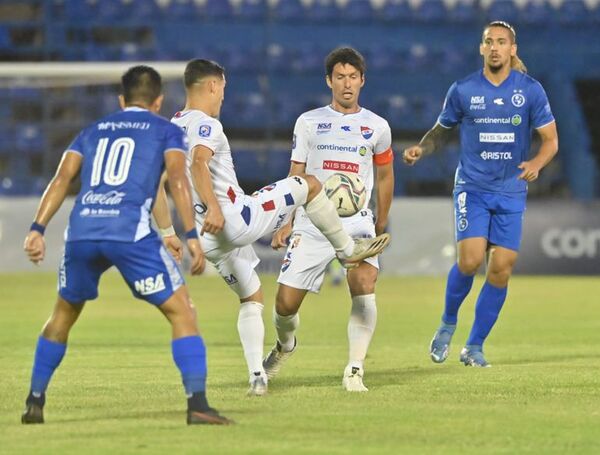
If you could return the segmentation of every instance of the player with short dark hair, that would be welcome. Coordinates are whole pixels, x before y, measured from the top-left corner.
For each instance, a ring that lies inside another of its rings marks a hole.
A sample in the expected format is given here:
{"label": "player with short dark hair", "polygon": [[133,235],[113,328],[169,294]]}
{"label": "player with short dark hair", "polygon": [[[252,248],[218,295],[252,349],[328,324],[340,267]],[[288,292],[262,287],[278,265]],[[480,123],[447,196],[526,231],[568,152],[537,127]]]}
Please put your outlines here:
{"label": "player with short dark hair", "polygon": [[[359,93],[365,82],[365,61],[361,54],[353,48],[344,47],[333,50],[325,60],[326,82],[332,93],[332,104],[303,113],[296,121],[291,158],[290,176],[306,172],[314,175],[322,182],[336,172],[358,175],[364,181],[367,192],[367,202],[355,215],[343,218],[344,228],[355,238],[373,237],[384,232],[393,196],[394,180],[391,130],[386,120],[359,105]],[[327,265],[335,258],[334,250],[306,216],[303,210],[299,209],[293,222],[283,226],[273,237],[272,246],[276,248],[288,246],[278,279],[279,284],[273,316],[278,337],[275,345],[264,361],[265,369],[270,379],[278,373],[284,361],[296,351],[297,343],[295,334],[300,322],[298,311],[307,292],[319,293]],[[346,274],[352,303],[347,331],[349,346],[348,362],[342,377],[342,386],[349,392],[368,392],[363,382],[365,357],[376,326],[377,316],[375,289],[379,268],[378,258],[374,257],[366,260]],[[366,205],[374,188],[377,195],[376,216]]]}
{"label": "player with short dark hair", "polygon": [[[447,359],[450,342],[456,327],[458,310],[471,288],[475,274],[488,255],[486,280],[477,299],[474,323],[465,347],[460,354],[460,360],[466,365],[485,367],[489,365],[484,356],[482,346],[498,317],[507,295],[508,282],[519,252],[528,183],[536,180],[542,168],[550,162],[558,150],[558,139],[555,121],[546,95],[540,83],[525,73],[526,67],[517,55],[516,33],[511,25],[502,21],[493,21],[484,28],[479,51],[483,58],[483,69],[456,82],[450,87],[437,122],[418,144],[404,150],[404,160],[411,165],[440,147],[454,126],[460,125],[461,154],[456,174],[454,190],[455,220],[458,260],[449,272],[446,289],[445,308],[440,326],[436,332],[430,346],[430,354],[433,362],[440,363]],[[537,131],[542,142],[534,158],[528,159],[532,130]]]}
{"label": "player with short dark hair", "polygon": [[222,67],[214,62],[198,59],[189,62],[185,70],[186,104],[183,110],[176,113],[172,121],[187,131],[191,150],[189,161],[190,177],[193,183],[197,225],[201,232],[201,241],[207,258],[216,268],[221,276],[239,298],[238,330],[249,372],[249,396],[261,396],[267,392],[268,380],[262,365],[264,326],[262,318],[263,296],[260,280],[254,270],[259,260],[250,244],[285,224],[294,210],[303,205],[307,215],[332,245],[338,255],[347,266],[358,265],[363,259],[376,255],[387,245],[389,238],[387,234],[371,239],[353,240],[344,229],[333,204],[326,196],[319,181],[312,175],[299,174],[268,185],[251,196],[245,195],[238,183],[234,168],[229,144],[218,118],[223,100],[226,81]]}
{"label": "player with short dark hair", "polygon": [[103,118],[83,129],[64,153],[55,175],[44,193],[24,246],[31,261],[37,263],[44,259],[45,250],[44,235],[45,228],[64,201],[70,183],[77,175],[81,174],[81,188],[71,212],[66,233],[65,251],[59,268],[58,297],[52,314],[44,326],[37,343],[29,393],[21,422],[28,424],[44,422],[43,413],[46,389],[55,370],[59,365],[66,351],[68,336],[84,307],[85,302],[97,298],[99,278],[113,264],[126,281],[134,296],[156,306],[170,322],[172,329],[172,355],[181,375],[188,399],[187,424],[227,424],[231,422],[209,406],[205,394],[206,370],[206,355],[204,343],[198,331],[195,312],[181,273],[174,259],[167,251],[150,224],[150,216],[161,177],[165,169],[175,203],[186,231],[187,245],[192,257],[192,274],[202,273],[205,261],[194,223],[190,189],[186,174],[187,137],[179,128],[158,115],[163,99],[160,75],[150,66],[134,66],[122,76],[122,93],[118,99],[123,110]]}

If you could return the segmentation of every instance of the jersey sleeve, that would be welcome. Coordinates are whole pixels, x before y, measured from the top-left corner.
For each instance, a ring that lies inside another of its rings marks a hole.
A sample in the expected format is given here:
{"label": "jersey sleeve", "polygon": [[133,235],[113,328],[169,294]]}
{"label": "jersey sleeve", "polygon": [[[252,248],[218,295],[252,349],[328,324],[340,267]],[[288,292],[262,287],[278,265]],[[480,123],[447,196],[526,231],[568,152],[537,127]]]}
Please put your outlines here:
{"label": "jersey sleeve", "polygon": [[190,142],[189,145],[190,150],[196,146],[201,145],[206,147],[213,151],[213,155],[218,149],[218,142],[223,130],[222,124],[218,120],[210,118],[211,119],[203,118],[192,123],[187,131]]}
{"label": "jersey sleeve", "polygon": [[183,129],[173,123],[169,123],[167,127],[166,135],[165,140],[165,147],[164,152],[172,150],[179,150],[187,153],[189,149],[189,141]]}
{"label": "jersey sleeve", "polygon": [[546,93],[540,83],[536,81],[530,93],[531,102],[530,113],[530,123],[534,129],[538,129],[555,121]]}
{"label": "jersey sleeve", "polygon": [[294,129],[292,147],[291,161],[295,161],[301,163],[306,163],[310,149],[309,132],[307,123],[304,117],[300,116],[297,120]]}
{"label": "jersey sleeve", "polygon": [[379,166],[388,164],[393,161],[393,153],[391,145],[392,139],[391,134],[391,130],[387,121],[385,121],[382,126],[382,134],[379,136],[374,148],[374,152],[373,159],[374,163]]}
{"label": "jersey sleeve", "polygon": [[449,89],[445,99],[443,107],[438,119],[438,123],[442,126],[450,129],[460,123],[464,114],[461,106],[457,83],[455,82]]}
{"label": "jersey sleeve", "polygon": [[70,152],[76,153],[80,155],[83,155],[83,132],[82,130],[65,150],[65,153]]}

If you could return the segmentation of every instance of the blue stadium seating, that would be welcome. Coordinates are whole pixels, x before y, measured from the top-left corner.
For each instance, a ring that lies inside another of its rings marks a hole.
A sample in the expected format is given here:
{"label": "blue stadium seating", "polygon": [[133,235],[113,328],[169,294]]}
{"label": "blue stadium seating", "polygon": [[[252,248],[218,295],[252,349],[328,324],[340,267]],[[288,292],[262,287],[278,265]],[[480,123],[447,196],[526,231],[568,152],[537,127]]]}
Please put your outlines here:
{"label": "blue stadium seating", "polygon": [[287,22],[293,22],[297,23],[303,21],[306,16],[306,11],[300,0],[287,0],[285,1],[279,1],[272,6],[271,11],[272,18],[276,21]]}

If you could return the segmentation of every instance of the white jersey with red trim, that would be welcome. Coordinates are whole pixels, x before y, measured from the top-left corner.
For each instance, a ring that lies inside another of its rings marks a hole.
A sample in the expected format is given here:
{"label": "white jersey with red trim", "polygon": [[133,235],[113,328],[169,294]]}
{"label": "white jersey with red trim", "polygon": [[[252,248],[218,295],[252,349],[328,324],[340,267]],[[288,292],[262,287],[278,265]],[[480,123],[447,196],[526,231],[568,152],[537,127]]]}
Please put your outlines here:
{"label": "white jersey with red trim", "polygon": [[[393,153],[391,147],[391,130],[386,120],[369,110],[362,107],[358,113],[344,114],[334,110],[331,106],[325,106],[304,113],[297,119],[294,130],[291,160],[297,162],[306,164],[306,173],[313,175],[323,182],[332,174],[338,172],[357,174],[363,181],[367,190],[366,206],[370,198],[374,183],[373,163],[380,165],[387,164],[393,160]],[[310,222],[304,215],[303,210],[299,209],[296,226]]]}
{"label": "white jersey with red trim", "polygon": [[[187,157],[188,163],[187,172],[191,182],[190,166],[192,157],[191,150],[197,145],[202,145],[212,150],[213,156],[208,165],[210,171],[214,193],[220,205],[230,204],[238,198],[245,194],[239,185],[235,171],[229,143],[219,120],[210,116],[199,110],[187,110],[178,112],[174,115],[171,121],[182,128],[187,134],[189,141],[190,152]],[[204,220],[205,207],[196,191],[194,189],[193,198],[197,223],[201,225]]]}

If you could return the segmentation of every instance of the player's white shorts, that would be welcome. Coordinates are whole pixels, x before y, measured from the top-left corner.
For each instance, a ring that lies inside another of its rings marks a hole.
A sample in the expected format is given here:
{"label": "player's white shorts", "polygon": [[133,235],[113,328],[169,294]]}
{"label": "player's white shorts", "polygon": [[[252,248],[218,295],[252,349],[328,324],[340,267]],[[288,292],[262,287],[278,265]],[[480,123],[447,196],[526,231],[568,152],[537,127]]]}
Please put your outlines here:
{"label": "player's white shorts", "polygon": [[[259,260],[250,244],[264,236],[274,232],[289,221],[291,215],[296,208],[306,203],[308,192],[308,185],[304,179],[297,177],[289,177],[267,186],[250,196],[237,197],[232,203],[221,207],[225,218],[224,228],[217,236],[206,233],[201,238],[201,243],[207,258],[217,269],[219,273],[237,295],[242,299],[248,297],[257,291],[260,286],[260,282],[254,270]],[[203,226],[196,226],[199,232]]]}
{"label": "player's white shorts", "polygon": [[[282,265],[278,279],[279,283],[298,289],[307,290],[311,292],[318,293],[322,285],[327,265],[336,257],[334,248],[323,235],[314,225],[302,223],[297,229],[295,225]],[[372,212],[368,210],[363,210],[359,214],[347,219],[342,219],[344,228],[352,238],[370,238],[375,237],[375,229]],[[379,269],[377,256],[364,260],[368,263]]]}

